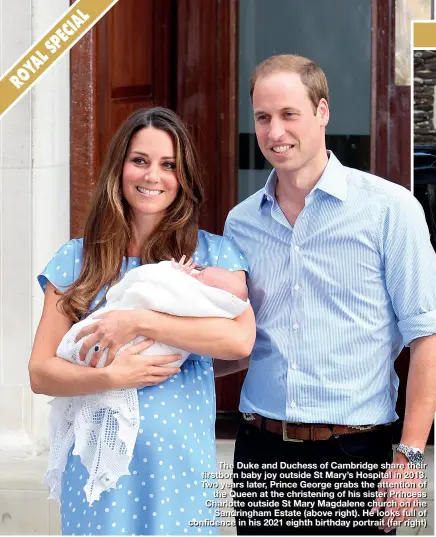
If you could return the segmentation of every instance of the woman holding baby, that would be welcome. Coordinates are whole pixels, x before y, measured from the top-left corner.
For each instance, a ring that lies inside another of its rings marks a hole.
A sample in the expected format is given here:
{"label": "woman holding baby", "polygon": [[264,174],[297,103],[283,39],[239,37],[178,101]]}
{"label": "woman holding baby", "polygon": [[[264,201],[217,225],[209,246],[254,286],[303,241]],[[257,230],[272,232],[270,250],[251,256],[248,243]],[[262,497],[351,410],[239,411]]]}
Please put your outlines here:
{"label": "woman holding baby", "polygon": [[[137,388],[141,423],[128,475],[122,477],[91,506],[87,503],[83,488],[87,480],[87,471],[73,451],[69,453],[62,481],[61,514],[63,534],[216,534],[220,528],[211,524],[215,510],[207,505],[213,497],[212,489],[204,485],[204,473],[215,472],[215,394],[211,356],[229,360],[242,358],[250,354],[255,336],[254,315],[250,307],[235,319],[178,317],[147,310],[108,311],[79,335],[86,336],[81,351],[84,357],[91,348],[97,349],[90,365],[95,365],[107,347],[108,357],[104,368],[83,367],[58,358],[55,353],[60,341],[73,324],[104,305],[106,292],[128,271],[143,264],[192,256],[196,265],[221,267],[231,270],[245,284],[246,263],[237,248],[227,239],[199,230],[199,215],[204,196],[195,150],[185,126],[173,112],[162,108],[137,111],[125,121],[113,139],[104,163],[86,224],[83,239],[73,239],[63,245],[38,278],[45,293],[44,309],[36,335],[29,367],[32,388],[35,392],[64,397],[77,396],[120,389]],[[178,355],[142,357],[139,353],[151,346],[154,340],[192,353],[180,368],[166,365],[178,359]],[[116,355],[121,347],[140,335],[148,338]]]}

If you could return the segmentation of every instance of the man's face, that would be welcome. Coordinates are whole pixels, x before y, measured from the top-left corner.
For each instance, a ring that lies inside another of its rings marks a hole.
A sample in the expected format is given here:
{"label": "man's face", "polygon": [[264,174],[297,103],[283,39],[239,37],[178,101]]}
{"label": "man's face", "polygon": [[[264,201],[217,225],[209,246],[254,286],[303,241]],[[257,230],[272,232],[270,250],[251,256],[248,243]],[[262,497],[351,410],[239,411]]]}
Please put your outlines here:
{"label": "man's face", "polygon": [[253,104],[256,134],[259,146],[264,156],[274,167],[277,171],[294,172],[303,168],[325,150],[325,128],[328,122],[329,114],[328,103],[322,98],[316,112],[299,74],[287,72],[278,72],[258,79],[255,85],[253,95]]}

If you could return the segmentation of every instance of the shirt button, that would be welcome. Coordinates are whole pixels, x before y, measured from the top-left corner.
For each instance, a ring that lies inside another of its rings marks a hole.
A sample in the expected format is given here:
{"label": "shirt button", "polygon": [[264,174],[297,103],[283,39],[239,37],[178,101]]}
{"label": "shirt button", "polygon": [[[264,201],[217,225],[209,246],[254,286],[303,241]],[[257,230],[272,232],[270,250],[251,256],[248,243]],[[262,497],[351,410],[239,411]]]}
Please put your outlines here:
{"label": "shirt button", "polygon": [[295,363],[293,363],[291,367],[292,367],[293,370],[296,370],[297,368],[297,364]]}
{"label": "shirt button", "polygon": [[293,328],[294,330],[298,330],[299,329],[299,325],[300,324],[297,323],[293,324]]}
{"label": "shirt button", "polygon": [[294,284],[294,290],[297,291],[301,288],[300,287],[297,283],[295,286]]}
{"label": "shirt button", "polygon": [[300,248],[297,244],[295,247],[294,245],[294,249],[297,253],[300,249]]}
{"label": "shirt button", "polygon": [[296,406],[296,404],[293,400],[290,405],[292,407],[290,408],[295,408]]}

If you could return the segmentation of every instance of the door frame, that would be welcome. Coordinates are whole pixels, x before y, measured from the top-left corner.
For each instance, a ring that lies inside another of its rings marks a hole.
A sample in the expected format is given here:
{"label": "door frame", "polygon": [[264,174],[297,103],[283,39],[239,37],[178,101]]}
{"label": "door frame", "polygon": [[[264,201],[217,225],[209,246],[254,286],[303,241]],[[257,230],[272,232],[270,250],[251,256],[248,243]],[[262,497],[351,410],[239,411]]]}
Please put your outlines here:
{"label": "door frame", "polygon": [[411,99],[411,87],[395,85],[395,0],[372,0],[372,56],[371,127],[370,151],[371,159],[371,172],[377,175],[402,185],[410,190],[411,182],[411,129],[410,125]]}
{"label": "door frame", "polygon": [[[395,0],[372,0],[373,22],[372,56],[372,84],[371,109],[372,113],[371,132],[371,169],[372,173],[400,184],[410,190],[411,180],[411,88],[407,86],[399,86],[395,84]],[[395,362],[395,369],[400,381],[396,410],[401,419],[395,424],[395,438],[399,439],[405,410],[406,388],[410,359],[410,349],[405,347]]]}

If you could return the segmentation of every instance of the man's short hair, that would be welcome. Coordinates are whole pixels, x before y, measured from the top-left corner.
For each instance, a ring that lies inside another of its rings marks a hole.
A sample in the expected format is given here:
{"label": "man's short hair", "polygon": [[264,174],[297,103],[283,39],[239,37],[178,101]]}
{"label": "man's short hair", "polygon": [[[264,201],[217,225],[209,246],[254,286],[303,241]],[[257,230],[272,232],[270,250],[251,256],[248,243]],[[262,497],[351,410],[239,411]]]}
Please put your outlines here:
{"label": "man's short hair", "polygon": [[307,89],[308,95],[316,112],[319,102],[323,98],[328,102],[328,86],[325,74],[321,68],[313,61],[298,55],[285,54],[273,56],[258,64],[252,74],[250,82],[250,97],[253,98],[254,87],[258,79],[279,72],[290,72],[299,74],[303,84]]}

